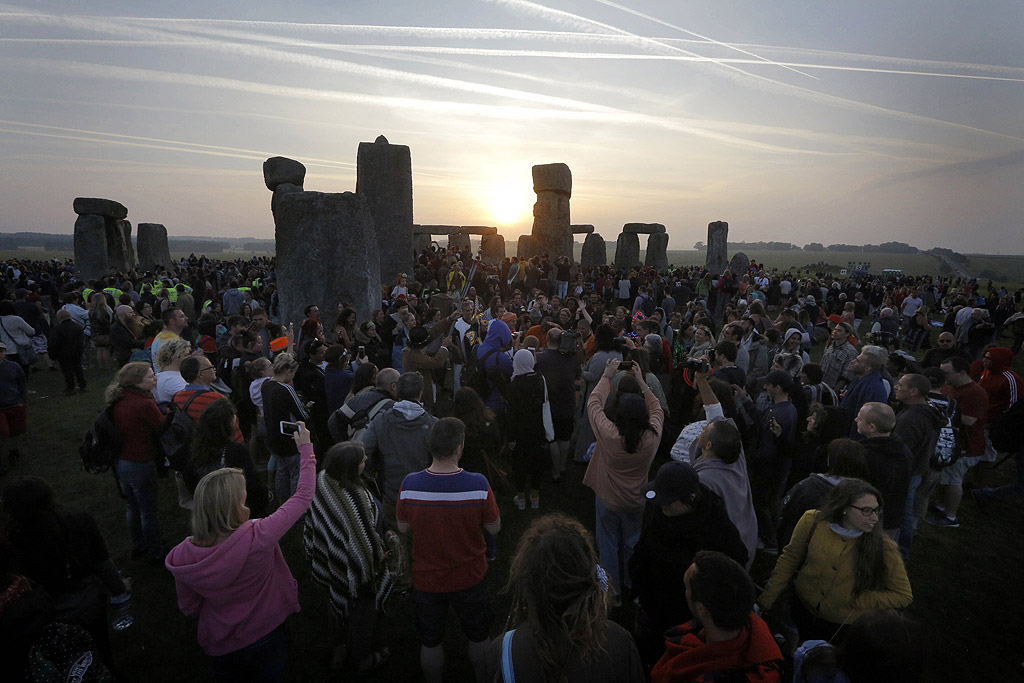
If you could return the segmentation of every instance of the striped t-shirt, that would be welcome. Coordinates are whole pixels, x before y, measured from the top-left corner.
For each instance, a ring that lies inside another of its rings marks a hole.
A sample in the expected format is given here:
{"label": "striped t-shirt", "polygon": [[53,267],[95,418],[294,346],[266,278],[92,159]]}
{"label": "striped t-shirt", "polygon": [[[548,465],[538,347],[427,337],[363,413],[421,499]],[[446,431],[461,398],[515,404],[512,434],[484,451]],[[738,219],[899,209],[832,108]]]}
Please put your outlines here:
{"label": "striped t-shirt", "polygon": [[413,536],[413,552],[412,577],[415,588],[427,592],[453,592],[472,587],[484,579],[487,569],[486,551],[483,526],[499,520],[498,507],[487,480],[483,475],[462,470],[452,473],[434,473],[427,469],[406,476],[400,490],[396,513],[398,521],[411,525]]}

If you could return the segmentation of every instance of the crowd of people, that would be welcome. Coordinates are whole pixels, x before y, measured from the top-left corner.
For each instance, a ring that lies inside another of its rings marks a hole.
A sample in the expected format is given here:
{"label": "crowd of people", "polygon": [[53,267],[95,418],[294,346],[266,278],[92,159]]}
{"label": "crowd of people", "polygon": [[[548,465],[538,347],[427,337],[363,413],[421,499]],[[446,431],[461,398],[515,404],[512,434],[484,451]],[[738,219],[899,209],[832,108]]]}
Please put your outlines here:
{"label": "crowd of people", "polygon": [[[1024,341],[1021,293],[950,278],[783,272],[753,262],[745,273],[578,266],[567,258],[532,257],[485,264],[469,252],[432,246],[380,290],[381,307],[364,320],[345,301],[309,303],[300,322],[281,320],[273,258],[226,262],[191,256],[158,273],[127,272],[83,282],[70,261],[4,263],[0,310],[0,449],[5,527],[0,605],[3,657],[21,673],[40,657],[40,643],[77,635],[117,677],[104,608],[131,594],[89,513],[63,510],[45,479],[18,474],[33,373],[61,370],[67,396],[87,391],[83,369],[92,363],[114,375],[96,406],[117,436],[111,467],[122,495],[132,559],[171,571],[181,613],[198,618],[198,641],[217,680],[286,680],[289,668],[288,616],[300,609],[299,591],[278,541],[296,525],[331,616],[332,669],[368,676],[388,663],[382,610],[398,594],[414,601],[424,679],[442,681],[447,614],[453,610],[468,641],[468,656],[477,680],[594,681],[815,680],[921,680],[919,629],[900,612],[914,599],[905,567],[920,522],[956,529],[965,492],[983,509],[1024,493],[1024,450],[998,437],[1021,408],[1022,379],[1010,368]],[[512,548],[508,588],[513,604],[498,639],[487,573],[503,548]],[[170,548],[160,531],[159,490],[170,486],[191,521],[191,535]],[[588,528],[560,507],[560,494],[578,478],[593,492],[595,526]],[[499,545],[502,503],[509,514],[535,515],[518,542]],[[1008,452],[1016,457],[1017,483],[986,488],[995,459]],[[778,558],[764,587],[749,574],[758,554]],[[624,629],[613,617],[632,605],[636,619]]]}

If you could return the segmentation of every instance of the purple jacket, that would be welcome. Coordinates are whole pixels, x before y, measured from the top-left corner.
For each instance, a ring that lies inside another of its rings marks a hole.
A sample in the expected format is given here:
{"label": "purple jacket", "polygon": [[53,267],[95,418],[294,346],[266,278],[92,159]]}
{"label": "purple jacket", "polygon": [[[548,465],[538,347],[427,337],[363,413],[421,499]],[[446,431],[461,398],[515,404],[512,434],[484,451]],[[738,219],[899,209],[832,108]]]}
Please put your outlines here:
{"label": "purple jacket", "polygon": [[315,492],[316,464],[311,443],[300,446],[301,469],[296,493],[267,518],[251,520],[238,528],[227,539],[212,547],[195,546],[188,537],[170,551],[164,563],[175,579],[179,607],[186,616],[198,616],[198,642],[208,656],[221,656],[251,645],[281,625],[288,615],[299,611],[297,585],[277,543],[310,506]]}

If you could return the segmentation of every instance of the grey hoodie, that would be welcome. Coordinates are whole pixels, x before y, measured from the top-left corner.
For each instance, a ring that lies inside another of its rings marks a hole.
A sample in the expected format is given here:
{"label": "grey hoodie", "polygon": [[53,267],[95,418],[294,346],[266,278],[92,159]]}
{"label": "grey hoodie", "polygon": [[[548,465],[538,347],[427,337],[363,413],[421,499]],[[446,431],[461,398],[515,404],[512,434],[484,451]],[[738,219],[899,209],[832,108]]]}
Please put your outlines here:
{"label": "grey hoodie", "polygon": [[430,431],[438,419],[425,411],[418,402],[403,400],[395,403],[393,407],[374,418],[361,437],[368,458],[367,470],[375,473],[383,494],[384,501],[390,504],[397,503],[401,484],[406,475],[426,469],[432,463],[429,448]]}

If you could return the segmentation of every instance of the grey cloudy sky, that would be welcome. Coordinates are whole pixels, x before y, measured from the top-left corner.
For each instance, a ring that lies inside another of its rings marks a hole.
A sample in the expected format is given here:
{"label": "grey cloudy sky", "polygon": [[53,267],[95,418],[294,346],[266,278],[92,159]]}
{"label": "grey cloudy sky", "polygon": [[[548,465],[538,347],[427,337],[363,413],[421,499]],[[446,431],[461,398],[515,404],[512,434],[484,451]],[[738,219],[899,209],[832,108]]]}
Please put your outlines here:
{"label": "grey cloudy sky", "polygon": [[609,0],[463,0],[348,2],[46,1],[0,5],[0,200],[0,231],[71,232],[74,196],[105,196],[128,205],[130,221],[164,223],[172,234],[272,237],[273,226],[260,163],[272,154],[296,158],[307,166],[306,190],[354,190],[356,146],[381,134],[412,149],[417,223],[491,224],[511,239],[531,229],[531,165],[563,161],[573,170],[572,221],[592,224],[610,240],[625,222],[662,222],[668,227],[671,248],[690,248],[714,219],[730,222],[730,239],[864,243],[894,240],[971,252],[1024,254],[1024,3],[1001,0],[860,0],[854,3]]}

